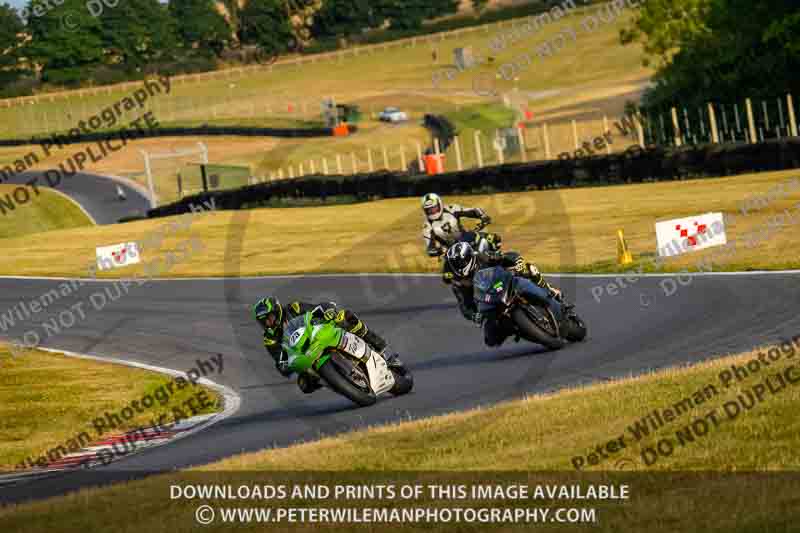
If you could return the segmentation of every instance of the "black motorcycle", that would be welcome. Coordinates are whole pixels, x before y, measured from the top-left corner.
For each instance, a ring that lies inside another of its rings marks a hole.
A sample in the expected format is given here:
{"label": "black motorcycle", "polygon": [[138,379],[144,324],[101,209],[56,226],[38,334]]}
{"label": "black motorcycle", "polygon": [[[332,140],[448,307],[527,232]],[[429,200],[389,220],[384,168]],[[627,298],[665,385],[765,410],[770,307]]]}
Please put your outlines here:
{"label": "black motorcycle", "polygon": [[[499,266],[479,270],[473,278],[475,299],[480,313],[489,319],[498,320],[501,328],[509,333],[554,350],[562,348],[568,342],[577,342],[583,340],[587,333],[586,325],[573,310],[573,306],[565,302],[541,297],[534,283]],[[551,302],[555,302],[560,310],[556,315],[551,308]]]}
{"label": "black motorcycle", "polygon": [[[473,249],[481,253],[495,253],[500,251],[501,244],[495,242],[490,239],[490,233],[481,231],[490,224],[482,221],[474,228],[470,230],[464,230],[459,238],[448,246],[451,246],[457,242],[466,242],[471,245]],[[447,250],[447,246],[443,248],[439,247],[434,254],[444,260],[444,256]]]}

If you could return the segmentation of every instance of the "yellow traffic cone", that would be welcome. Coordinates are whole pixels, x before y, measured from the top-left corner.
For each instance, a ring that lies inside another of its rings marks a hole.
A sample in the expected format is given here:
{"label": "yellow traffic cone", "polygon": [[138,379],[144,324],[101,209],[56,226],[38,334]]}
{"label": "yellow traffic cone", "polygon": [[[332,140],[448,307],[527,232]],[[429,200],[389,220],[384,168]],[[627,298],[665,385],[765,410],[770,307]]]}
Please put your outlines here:
{"label": "yellow traffic cone", "polygon": [[617,249],[618,259],[618,264],[623,265],[631,264],[633,260],[631,252],[628,250],[627,246],[622,229],[617,229],[618,244]]}

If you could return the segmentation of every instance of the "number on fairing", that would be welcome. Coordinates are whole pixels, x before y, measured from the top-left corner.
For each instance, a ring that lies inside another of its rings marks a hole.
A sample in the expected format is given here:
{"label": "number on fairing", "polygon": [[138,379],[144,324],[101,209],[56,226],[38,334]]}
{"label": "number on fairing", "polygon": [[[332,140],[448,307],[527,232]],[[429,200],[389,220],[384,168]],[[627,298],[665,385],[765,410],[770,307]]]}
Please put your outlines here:
{"label": "number on fairing", "polygon": [[293,347],[297,344],[301,337],[302,337],[304,330],[303,328],[300,328],[291,333],[289,340],[289,344],[292,348]]}

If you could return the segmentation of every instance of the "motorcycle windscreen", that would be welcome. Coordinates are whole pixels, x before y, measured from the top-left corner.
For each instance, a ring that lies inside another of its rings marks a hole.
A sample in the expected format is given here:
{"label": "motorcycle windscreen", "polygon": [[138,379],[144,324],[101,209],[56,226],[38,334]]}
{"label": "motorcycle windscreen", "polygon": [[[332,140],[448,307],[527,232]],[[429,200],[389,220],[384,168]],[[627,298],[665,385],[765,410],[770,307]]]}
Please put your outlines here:
{"label": "motorcycle windscreen", "polygon": [[284,329],[284,333],[282,341],[282,345],[286,353],[292,356],[302,355],[306,342],[300,345],[300,340],[305,336],[307,341],[305,320],[303,314],[288,322]]}
{"label": "motorcycle windscreen", "polygon": [[473,276],[474,296],[475,300],[478,305],[478,309],[482,312],[491,309],[504,302],[507,291],[510,289],[513,277],[510,273],[501,267],[497,266],[480,270]]}

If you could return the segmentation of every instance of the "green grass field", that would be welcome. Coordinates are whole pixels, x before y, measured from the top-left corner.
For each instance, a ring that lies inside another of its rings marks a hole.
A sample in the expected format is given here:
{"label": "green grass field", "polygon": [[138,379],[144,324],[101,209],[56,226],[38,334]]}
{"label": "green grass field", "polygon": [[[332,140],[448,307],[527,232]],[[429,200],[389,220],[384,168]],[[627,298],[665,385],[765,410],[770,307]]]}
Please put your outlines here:
{"label": "green grass field", "polygon": [[[219,211],[196,217],[189,228],[168,235],[159,249],[143,255],[144,264],[101,272],[102,277],[126,277],[141,272],[145,264],[174,250],[190,236],[201,239],[204,251],[191,261],[176,264],[165,276],[230,276],[346,272],[437,272],[440,267],[438,260],[426,257],[421,236],[422,216],[418,197],[354,204],[296,208],[263,208],[239,211]],[[644,266],[651,263],[656,249],[654,222],[713,211],[735,214],[748,196],[763,193],[798,176],[795,170],[730,177],[673,182],[445,197],[445,201],[483,207],[495,220],[490,228],[504,236],[505,248],[520,251],[545,272],[614,272],[623,269],[616,264],[616,230],[623,229],[634,258]],[[173,223],[166,218],[102,227],[66,229],[50,232],[33,247],[28,237],[11,237],[0,240],[5,253],[0,258],[0,271],[10,275],[86,276],[86,264],[94,259],[96,246],[145,238],[150,233]],[[786,252],[800,245],[796,223],[800,198],[796,191],[762,208],[739,217],[727,228],[728,240],[746,238],[785,210],[796,213],[780,230],[750,246],[739,246],[714,266],[715,270],[800,268],[797,256]],[[696,263],[718,249],[712,248],[665,261],[666,270],[697,269]],[[282,243],[292,243],[276,246],[276,235]]]}
{"label": "green grass field", "polygon": [[[45,531],[55,522],[63,532],[98,530],[170,532],[195,530],[194,511],[200,506],[270,508],[282,507],[442,507],[448,498],[422,498],[394,501],[367,498],[348,501],[303,499],[305,501],[256,499],[240,501],[170,498],[170,485],[209,484],[222,485],[292,485],[304,483],[357,484],[443,483],[451,480],[471,484],[547,483],[558,484],[628,484],[630,501],[537,501],[535,505],[595,507],[599,515],[592,531],[790,531],[799,516],[798,497],[792,478],[778,473],[800,468],[800,426],[795,412],[800,398],[800,387],[788,384],[748,409],[728,418],[724,406],[766,378],[758,374],[724,388],[721,375],[732,364],[743,365],[758,355],[754,352],[678,369],[527,398],[490,407],[410,422],[401,422],[313,442],[241,455],[202,467],[101,489],[87,489],[65,497],[0,509],[0,524],[7,530]],[[719,392],[701,405],[695,405],[654,433],[636,438],[629,428],[653,410],[669,408],[713,384]],[[676,445],[673,453],[647,465],[641,453],[667,437],[677,442],[677,432],[685,436],[693,421],[716,411],[719,423],[708,432]],[[531,524],[426,524],[425,531],[530,531]],[[607,457],[588,469],[620,473],[577,477],[574,465],[612,440],[626,445],[606,453]],[[523,503],[470,497],[449,504],[476,507],[505,507]],[[770,366],[770,373],[798,372],[792,358],[800,348],[790,343],[791,351]],[[769,472],[770,478],[719,478],[690,471]],[[305,522],[269,525],[272,531],[316,531],[321,525]],[[217,522],[214,529],[263,530],[264,524],[222,524]],[[567,524],[536,524],[537,529],[562,532]],[[145,510],[133,524],[128,519],[130,509]],[[355,526],[337,525],[336,531],[355,530]]]}
{"label": "green grass field", "polygon": [[[5,208],[5,213],[0,215],[0,238],[24,238],[29,235],[58,229],[77,228],[83,228],[93,226],[93,222],[77,204],[63,195],[45,188],[40,188],[40,197],[36,197],[31,190],[31,198],[27,203],[20,205],[12,199],[15,209]],[[9,185],[0,185],[0,197],[12,195],[17,186]]]}
{"label": "green grass field", "polygon": [[[242,125],[288,127],[307,127],[320,125],[322,99],[333,96],[338,103],[359,104],[364,116],[358,133],[350,137],[307,140],[251,138],[182,138],[137,142],[88,169],[98,172],[129,176],[144,185],[144,165],[138,149],[160,152],[163,148],[185,148],[201,140],[208,144],[212,163],[250,167],[257,181],[323,171],[326,164],[331,174],[368,171],[369,167],[401,170],[417,157],[417,142],[425,149],[431,144],[430,134],[418,124],[425,113],[445,114],[458,126],[463,166],[469,168],[477,163],[474,133],[479,130],[483,164],[490,165],[500,161],[492,142],[497,129],[513,125],[520,118],[509,107],[529,106],[536,116],[526,138],[529,159],[542,159],[545,155],[540,123],[547,113],[562,106],[577,106],[612,118],[622,112],[626,95],[653,72],[641,66],[641,47],[618,45],[618,32],[628,21],[630,13],[592,32],[581,30],[580,22],[593,8],[581,8],[574,14],[548,24],[542,30],[513,42],[507,49],[495,54],[488,47],[494,37],[510,34],[510,23],[429,43],[419,42],[416,47],[382,49],[347,57],[340,62],[309,62],[300,68],[283,67],[228,77],[218,76],[195,83],[173,82],[170,94],[159,94],[145,102],[144,108],[128,111],[112,128],[116,128],[150,110],[161,125]],[[109,94],[45,98],[36,104],[0,109],[0,137],[25,137],[66,130],[131,94],[134,89],[109,89]],[[526,52],[536,56],[534,63],[517,73],[515,82],[495,78],[499,95],[486,97],[475,94],[473,79],[496,75],[499,67]],[[434,85],[433,75],[453,62],[453,48],[471,46],[481,55],[494,54],[494,62],[468,70]],[[178,200],[176,177],[184,162],[165,160],[154,165],[155,187],[161,202]],[[551,157],[573,145],[571,125],[550,123]],[[568,28],[574,28],[576,36],[554,55],[537,57],[535,49]],[[395,127],[377,122],[377,113],[390,104],[410,113],[411,123]],[[8,164],[30,151],[30,147],[0,148],[0,164]],[[597,135],[602,125],[597,120],[579,126],[581,138]],[[41,162],[39,166],[54,165],[80,147],[76,145]],[[446,168],[456,168],[455,145],[446,152]],[[508,154],[505,161],[519,160],[521,156]],[[438,51],[439,62],[433,63],[432,50]],[[237,179],[223,185],[233,187]]]}
{"label": "green grass field", "polygon": [[[415,47],[388,49],[346,58],[341,63],[331,62],[306,63],[300,67],[277,67],[272,71],[250,72],[240,77],[204,80],[196,83],[174,84],[169,95],[160,94],[145,104],[162,123],[229,123],[232,118],[248,119],[260,125],[285,125],[294,121],[318,120],[321,100],[332,95],[338,102],[360,104],[367,117],[390,105],[397,105],[417,115],[436,110],[438,103],[468,104],[487,100],[474,93],[472,79],[477,76],[494,76],[503,64],[549,40],[568,27],[574,28],[576,38],[552,56],[544,56],[517,74],[518,81],[498,80],[498,92],[508,91],[518,87],[528,91],[560,90],[579,87],[588,92],[626,80],[646,78],[653,72],[641,66],[639,46],[619,46],[617,34],[630,17],[629,13],[591,33],[581,30],[580,23],[589,8],[585,8],[547,25],[541,31],[518,40],[506,49],[495,55],[494,63],[464,72],[450,81],[446,80],[434,87],[433,74],[452,62],[454,48],[470,46],[484,55],[492,53],[489,48],[490,38],[509,33],[511,27],[491,28],[489,32],[471,32],[433,44],[420,43]],[[33,106],[0,108],[0,137],[29,136],[46,132],[65,131],[133,91],[129,89],[95,96],[74,94],[69,97],[42,101]],[[144,111],[137,109],[128,112],[122,121],[132,120]],[[440,60],[435,64],[430,57],[433,49],[437,50]]]}
{"label": "green grass field", "polygon": [[200,390],[204,390],[215,407],[198,409],[198,414],[214,412],[220,407],[221,398],[215,391],[200,386],[189,386],[182,389],[172,389],[174,393],[162,404],[160,400],[150,409],[145,409],[109,432],[98,434],[91,421],[108,413],[118,413],[125,407],[173,381],[171,377],[130,367],[79,359],[37,350],[26,350],[13,357],[7,346],[0,345],[0,470],[12,470],[27,457],[35,458],[85,432],[95,442],[104,437],[141,427],[151,427],[150,421],[165,414],[164,422],[174,420],[173,407],[179,407]]}

